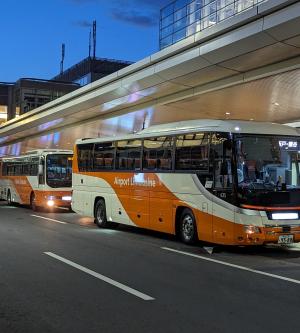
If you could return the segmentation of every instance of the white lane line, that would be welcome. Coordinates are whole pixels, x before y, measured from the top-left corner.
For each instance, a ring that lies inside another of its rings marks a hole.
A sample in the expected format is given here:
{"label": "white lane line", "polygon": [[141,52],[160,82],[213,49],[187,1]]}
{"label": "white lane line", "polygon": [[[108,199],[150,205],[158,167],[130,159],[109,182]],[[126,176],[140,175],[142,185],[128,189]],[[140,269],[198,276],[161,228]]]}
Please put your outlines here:
{"label": "white lane line", "polygon": [[269,273],[263,271],[252,269],[247,267],[234,264],[214,259],[209,258],[202,256],[186,252],[177,250],[170,248],[166,247],[162,247],[162,249],[173,252],[197,258],[203,260],[219,264],[246,271],[274,278],[290,282],[297,284],[300,284],[300,280],[298,280],[278,275]]}
{"label": "white lane line", "polygon": [[35,215],[31,214],[30,216],[46,220],[62,224],[67,224],[67,222],[65,222],[49,218],[37,215]]}
{"label": "white lane line", "polygon": [[95,277],[105,282],[125,291],[133,295],[146,301],[153,300],[154,300],[154,298],[150,296],[140,292],[123,284],[103,275],[84,267],[69,260],[59,256],[51,252],[44,252],[44,255],[45,254],[69,265],[79,270]]}

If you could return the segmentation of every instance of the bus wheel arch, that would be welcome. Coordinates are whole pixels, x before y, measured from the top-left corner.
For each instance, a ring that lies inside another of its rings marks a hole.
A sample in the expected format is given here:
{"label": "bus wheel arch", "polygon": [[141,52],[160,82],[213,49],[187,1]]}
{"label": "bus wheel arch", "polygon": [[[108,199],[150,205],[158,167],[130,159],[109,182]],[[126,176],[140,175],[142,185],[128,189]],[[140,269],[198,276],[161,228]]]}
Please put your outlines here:
{"label": "bus wheel arch", "polygon": [[195,216],[193,212],[190,208],[183,206],[179,206],[176,210],[176,220],[175,218],[176,223],[175,225],[176,235],[181,241],[187,244],[195,244],[198,239],[197,226],[196,220]]}
{"label": "bus wheel arch", "polygon": [[32,191],[30,195],[30,207],[33,211],[37,211],[38,209],[37,205],[36,204],[36,197],[34,191]]}
{"label": "bus wheel arch", "polygon": [[97,226],[101,228],[103,228],[107,227],[108,222],[107,224],[106,206],[105,199],[102,197],[96,197],[94,203],[94,221]]}

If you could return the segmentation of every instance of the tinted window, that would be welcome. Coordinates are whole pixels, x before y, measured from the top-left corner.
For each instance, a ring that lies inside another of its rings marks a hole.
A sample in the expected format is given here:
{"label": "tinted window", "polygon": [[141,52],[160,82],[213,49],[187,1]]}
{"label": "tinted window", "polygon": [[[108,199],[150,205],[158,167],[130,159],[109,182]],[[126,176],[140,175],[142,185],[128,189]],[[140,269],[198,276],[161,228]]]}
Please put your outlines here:
{"label": "tinted window", "polygon": [[79,171],[90,171],[92,170],[93,162],[92,156],[93,154],[93,148],[94,144],[83,144],[77,146],[78,158],[78,165]]}
{"label": "tinted window", "polygon": [[116,169],[123,170],[140,170],[141,152],[142,143],[141,140],[123,140],[125,141],[121,141],[117,142],[116,163]]}
{"label": "tinted window", "polygon": [[114,155],[115,151],[114,144],[111,142],[107,142],[103,143],[95,144],[94,151],[94,161],[93,170],[96,171],[104,170],[109,169],[113,169],[114,165]]}
{"label": "tinted window", "polygon": [[231,188],[233,179],[232,176],[232,169],[231,165],[232,155],[232,140],[228,136],[228,134],[224,133],[213,133],[211,141],[211,149],[210,151],[211,161],[213,165],[214,175],[214,188]]}
{"label": "tinted window", "polygon": [[209,140],[209,133],[198,133],[196,134],[191,134],[181,135],[176,138],[176,167],[175,165],[176,170],[208,170]]}
{"label": "tinted window", "polygon": [[46,163],[47,173],[46,171],[47,180],[47,184],[51,187],[55,188],[62,187],[71,187],[72,183],[72,155],[54,154],[49,154],[47,157]]}
{"label": "tinted window", "polygon": [[148,138],[144,140],[143,166],[143,170],[172,170],[172,163],[173,141],[173,137],[158,137],[156,138]]}

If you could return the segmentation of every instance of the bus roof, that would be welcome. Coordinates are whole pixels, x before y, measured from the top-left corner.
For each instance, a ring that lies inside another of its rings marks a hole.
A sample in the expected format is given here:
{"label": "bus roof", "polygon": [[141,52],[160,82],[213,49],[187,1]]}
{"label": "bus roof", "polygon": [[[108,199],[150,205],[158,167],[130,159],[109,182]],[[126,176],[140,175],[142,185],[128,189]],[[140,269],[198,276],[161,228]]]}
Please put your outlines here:
{"label": "bus roof", "polygon": [[221,132],[237,133],[252,134],[284,135],[289,136],[300,136],[300,132],[295,128],[280,124],[263,122],[232,120],[218,120],[204,119],[202,120],[193,120],[154,125],[137,133],[117,136],[89,139],[80,139],[75,142],[78,144],[83,143],[87,143],[111,141],[132,139],[139,138],[166,135],[182,134],[184,133],[201,131],[202,132],[208,132],[212,131]]}
{"label": "bus roof", "polygon": [[11,160],[19,159],[23,158],[36,157],[43,155],[52,154],[73,154],[73,151],[71,150],[53,149],[35,149],[37,150],[28,151],[25,153],[21,155],[17,156],[13,156],[1,157],[0,159],[4,161]]}

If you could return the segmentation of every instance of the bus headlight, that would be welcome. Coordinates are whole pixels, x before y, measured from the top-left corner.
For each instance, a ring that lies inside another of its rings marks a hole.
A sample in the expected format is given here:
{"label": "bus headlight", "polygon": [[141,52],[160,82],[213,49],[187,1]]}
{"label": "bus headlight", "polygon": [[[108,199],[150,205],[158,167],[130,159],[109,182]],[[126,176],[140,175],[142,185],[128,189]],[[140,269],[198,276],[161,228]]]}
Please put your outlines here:
{"label": "bus headlight", "polygon": [[259,227],[251,225],[246,225],[242,228],[244,228],[244,232],[248,234],[260,233],[261,232]]}
{"label": "bus headlight", "polygon": [[54,201],[53,200],[49,200],[48,199],[47,204],[49,207],[53,207],[54,205]]}
{"label": "bus headlight", "polygon": [[72,197],[70,196],[63,196],[62,199],[64,201],[71,201],[72,199]]}

